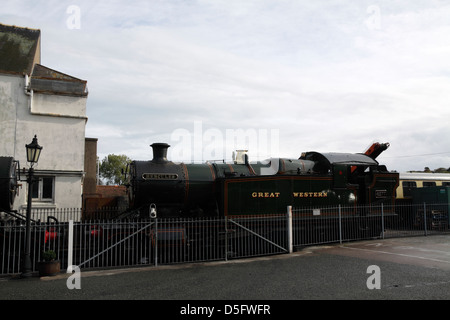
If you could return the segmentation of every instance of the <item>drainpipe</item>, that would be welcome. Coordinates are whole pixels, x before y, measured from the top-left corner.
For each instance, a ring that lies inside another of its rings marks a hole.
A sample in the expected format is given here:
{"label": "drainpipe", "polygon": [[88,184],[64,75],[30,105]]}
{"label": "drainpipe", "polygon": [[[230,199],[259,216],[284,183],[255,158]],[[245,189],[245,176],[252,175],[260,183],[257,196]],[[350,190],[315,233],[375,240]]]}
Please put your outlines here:
{"label": "drainpipe", "polygon": [[30,97],[29,100],[29,108],[30,114],[32,109],[33,95],[33,90],[30,89],[31,85],[30,84],[30,80],[28,75],[26,73],[25,75],[25,82],[24,91],[26,95]]}

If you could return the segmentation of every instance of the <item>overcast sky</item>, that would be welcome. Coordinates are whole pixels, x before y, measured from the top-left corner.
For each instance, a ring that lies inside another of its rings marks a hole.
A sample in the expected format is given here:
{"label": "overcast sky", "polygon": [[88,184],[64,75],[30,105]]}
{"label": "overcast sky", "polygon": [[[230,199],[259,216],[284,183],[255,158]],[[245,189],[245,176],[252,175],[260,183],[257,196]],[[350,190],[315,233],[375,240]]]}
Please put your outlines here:
{"label": "overcast sky", "polygon": [[[340,152],[362,152],[375,141],[388,142],[392,146],[377,159],[389,169],[398,171],[432,169],[450,166],[450,3],[446,1],[369,1],[235,0],[61,1],[17,0],[1,4],[0,23],[41,29],[42,65],[88,81],[87,123],[86,136],[98,138],[98,155],[101,159],[109,153],[124,154],[134,159],[152,158],[151,142],[167,142],[172,146],[169,155],[173,160],[200,161],[231,156],[231,149],[249,149],[251,160],[279,157],[298,158],[303,151]],[[241,141],[234,136],[247,137]]]}

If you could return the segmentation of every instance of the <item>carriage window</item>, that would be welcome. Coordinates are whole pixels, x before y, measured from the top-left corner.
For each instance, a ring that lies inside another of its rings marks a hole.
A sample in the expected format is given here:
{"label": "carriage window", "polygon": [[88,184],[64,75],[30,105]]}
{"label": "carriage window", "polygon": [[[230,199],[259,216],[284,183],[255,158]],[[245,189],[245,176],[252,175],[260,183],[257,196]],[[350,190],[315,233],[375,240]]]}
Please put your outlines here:
{"label": "carriage window", "polygon": [[434,182],[429,182],[431,181],[425,182],[424,180],[423,185],[423,187],[432,187],[436,186],[436,182],[432,181]]}
{"label": "carriage window", "polygon": [[403,191],[403,195],[404,197],[411,196],[411,189],[418,187],[415,181],[403,181],[402,183]]}
{"label": "carriage window", "polygon": [[450,182],[446,181],[447,182],[442,182],[442,186],[450,186]]}
{"label": "carriage window", "polygon": [[32,197],[33,201],[42,201],[49,202],[53,201],[54,189],[54,178],[52,177],[36,177],[32,188]]}

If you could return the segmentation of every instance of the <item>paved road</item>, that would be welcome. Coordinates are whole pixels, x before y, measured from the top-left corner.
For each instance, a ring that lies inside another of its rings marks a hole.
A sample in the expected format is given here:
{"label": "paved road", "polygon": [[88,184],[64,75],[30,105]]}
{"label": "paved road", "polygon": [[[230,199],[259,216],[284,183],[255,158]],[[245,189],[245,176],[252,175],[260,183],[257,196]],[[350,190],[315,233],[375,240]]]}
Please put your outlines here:
{"label": "paved road", "polygon": [[[177,300],[177,305],[170,311],[179,313],[185,304],[184,300],[197,300],[196,306],[201,306],[200,301],[209,300],[233,301],[250,300],[278,300],[321,299],[332,300],[343,299],[348,300],[361,299],[368,300],[391,299],[450,299],[450,235],[364,241],[304,248],[290,255],[283,255],[236,261],[175,266],[166,266],[90,272],[82,271],[80,281],[76,282],[72,278],[72,285],[79,284],[81,289],[68,289],[67,285],[68,275],[63,274],[55,277],[23,279],[0,279],[0,299],[6,300],[11,299],[92,300],[140,299],[151,300]],[[191,309],[198,312],[203,309]]]}

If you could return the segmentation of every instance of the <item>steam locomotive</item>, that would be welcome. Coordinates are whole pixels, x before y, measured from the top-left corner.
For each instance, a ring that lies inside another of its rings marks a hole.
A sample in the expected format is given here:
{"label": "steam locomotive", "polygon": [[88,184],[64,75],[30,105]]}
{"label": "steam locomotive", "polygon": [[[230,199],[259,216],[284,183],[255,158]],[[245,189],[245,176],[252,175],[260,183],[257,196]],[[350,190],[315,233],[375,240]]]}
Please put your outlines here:
{"label": "steam locomotive", "polygon": [[394,205],[395,193],[399,179],[398,173],[389,172],[384,165],[379,165],[375,158],[389,147],[388,143],[375,143],[363,154],[305,152],[298,159],[274,158],[262,162],[250,163],[247,154],[241,151],[236,154],[233,163],[222,163],[208,162],[201,164],[175,163],[167,159],[167,151],[170,146],[165,143],[153,143],[153,159],[148,161],[132,161],[128,166],[126,171],[129,202],[132,214],[140,216],[163,217],[240,216],[285,213],[288,206],[301,207],[336,206],[340,205],[353,207],[374,204]]}

